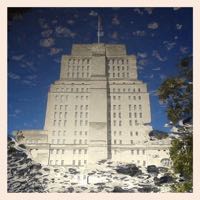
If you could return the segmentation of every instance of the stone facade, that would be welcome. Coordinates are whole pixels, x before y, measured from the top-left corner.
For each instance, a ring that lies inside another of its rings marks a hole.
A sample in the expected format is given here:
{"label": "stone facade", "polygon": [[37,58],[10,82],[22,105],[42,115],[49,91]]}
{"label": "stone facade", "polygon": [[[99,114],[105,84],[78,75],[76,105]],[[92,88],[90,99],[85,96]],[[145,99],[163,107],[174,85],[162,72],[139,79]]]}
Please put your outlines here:
{"label": "stone facade", "polygon": [[61,63],[60,79],[51,85],[48,97],[44,130],[40,131],[21,131],[25,138],[21,142],[26,144],[31,151],[35,159],[44,164],[51,165],[78,166],[87,166],[92,165],[98,161],[104,159],[112,159],[113,161],[134,162],[139,165],[146,166],[150,164],[163,165],[169,165],[169,151],[170,141],[166,140],[158,141],[150,141],[148,133],[153,129],[150,125],[151,119],[149,96],[146,84],[137,79],[137,74],[136,57],[133,55],[127,55],[125,45],[99,44],[76,44],[72,46],[71,55],[63,55]]}

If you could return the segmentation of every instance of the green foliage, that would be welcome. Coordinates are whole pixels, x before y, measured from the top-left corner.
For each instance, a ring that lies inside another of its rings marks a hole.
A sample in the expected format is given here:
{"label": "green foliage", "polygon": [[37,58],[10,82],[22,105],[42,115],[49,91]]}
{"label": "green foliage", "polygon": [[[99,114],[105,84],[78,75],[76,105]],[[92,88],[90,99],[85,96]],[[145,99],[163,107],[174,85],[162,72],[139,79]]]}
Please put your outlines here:
{"label": "green foliage", "polygon": [[173,161],[173,165],[174,171],[175,173],[179,173],[184,177],[189,180],[190,179],[192,179],[192,174],[193,168],[192,170],[193,158],[193,152],[192,154],[193,148],[193,139],[192,135],[188,135],[186,136],[180,140],[181,139],[176,139],[172,141],[172,146],[170,149],[170,154],[171,158]]}
{"label": "green foliage", "polygon": [[[159,99],[168,106],[166,111],[168,118],[173,124],[175,126],[177,126],[177,122],[187,117],[192,117],[192,97],[193,93],[192,92],[193,89],[192,84],[192,58],[193,57],[189,56],[181,60],[178,66],[180,70],[179,76],[168,78],[163,82],[158,90]],[[173,164],[173,168],[174,172],[179,174],[184,177],[185,181],[181,183],[174,184],[172,187],[172,192],[191,192],[192,190],[193,161],[193,141],[192,128],[184,127],[184,124],[183,127],[178,126],[179,134],[180,138],[172,140],[172,145],[170,149],[170,156]]]}
{"label": "green foliage", "polygon": [[169,119],[170,120],[175,124],[180,120],[188,116],[192,116],[192,57],[188,57],[183,59],[182,59],[179,65],[178,66],[180,70],[180,72],[178,76],[170,78],[168,78],[163,82],[158,90],[158,92],[159,98],[162,102],[167,104],[167,115]]}

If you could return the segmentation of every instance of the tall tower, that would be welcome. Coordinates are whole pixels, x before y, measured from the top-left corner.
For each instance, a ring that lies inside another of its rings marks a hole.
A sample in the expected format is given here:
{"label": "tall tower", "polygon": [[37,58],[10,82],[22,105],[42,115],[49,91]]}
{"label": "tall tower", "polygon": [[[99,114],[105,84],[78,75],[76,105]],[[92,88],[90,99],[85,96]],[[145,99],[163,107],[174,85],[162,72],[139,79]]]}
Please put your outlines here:
{"label": "tall tower", "polygon": [[57,155],[50,155],[50,163],[78,165],[91,164],[95,163],[99,160],[111,158],[117,160],[125,160],[130,159],[130,153],[133,148],[133,144],[138,144],[144,142],[151,127],[143,124],[150,123],[150,114],[149,95],[145,84],[137,80],[136,58],[133,56],[126,55],[126,50],[124,45],[114,45],[98,43],[99,44],[77,44],[73,45],[71,55],[63,55],[61,65],[60,80],[56,81],[51,87],[48,95],[48,99],[45,123],[44,129],[48,131],[48,143],[50,143],[52,149],[66,149],[68,158],[56,156]]}

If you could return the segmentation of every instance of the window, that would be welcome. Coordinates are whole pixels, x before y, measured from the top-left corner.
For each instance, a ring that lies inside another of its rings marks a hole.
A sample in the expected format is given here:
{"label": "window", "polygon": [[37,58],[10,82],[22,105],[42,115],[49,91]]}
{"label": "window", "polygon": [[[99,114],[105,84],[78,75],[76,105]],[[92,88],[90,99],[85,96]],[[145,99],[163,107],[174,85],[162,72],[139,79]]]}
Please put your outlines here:
{"label": "window", "polygon": [[85,149],[84,152],[84,154],[87,154],[87,149]]}
{"label": "window", "polygon": [[141,119],[142,117],[142,113],[139,113],[140,117]]}
{"label": "window", "polygon": [[142,106],[140,104],[139,107],[140,111],[142,108]]}
{"label": "window", "polygon": [[116,144],[116,140],[114,140],[114,144]]}
{"label": "window", "polygon": [[116,136],[116,131],[114,131],[114,136]]}
{"label": "window", "polygon": [[132,117],[132,113],[130,111],[129,116],[130,119]]}
{"label": "window", "polygon": [[138,136],[138,132],[136,130],[135,135]]}
{"label": "window", "polygon": [[134,155],[134,150],[131,150],[131,154]]}
{"label": "window", "polygon": [[129,125],[132,126],[132,120],[129,120]]}
{"label": "window", "polygon": [[76,138],[74,141],[74,144],[76,144]]}
{"label": "window", "polygon": [[113,121],[114,126],[116,126],[116,120]]}
{"label": "window", "polygon": [[139,155],[139,149],[137,149],[137,155]]}
{"label": "window", "polygon": [[54,120],[53,123],[54,127],[56,124],[56,120]]}
{"label": "window", "polygon": [[141,96],[138,96],[138,99],[141,100]]}
{"label": "window", "polygon": [[116,109],[116,105],[113,105],[113,110],[115,110]]}
{"label": "window", "polygon": [[137,118],[137,113],[134,113],[134,117]]}
{"label": "window", "polygon": [[73,149],[73,154],[76,154],[76,149]]}
{"label": "window", "polygon": [[55,111],[57,109],[57,105],[55,105],[54,107]]}
{"label": "window", "polygon": [[87,160],[84,160],[84,164],[87,164]]}
{"label": "window", "polygon": [[121,118],[121,113],[119,111],[119,118]]}
{"label": "window", "polygon": [[129,111],[131,111],[131,105],[129,105]]}
{"label": "window", "polygon": [[59,149],[57,149],[56,152],[56,154],[59,154]]}
{"label": "window", "polygon": [[122,121],[119,121],[119,126],[121,126],[122,125]]}
{"label": "window", "polygon": [[75,165],[75,161],[74,159],[72,164]]}
{"label": "window", "polygon": [[57,144],[59,144],[60,143],[60,139],[57,139]]}
{"label": "window", "polygon": [[84,143],[87,144],[87,140],[85,139]]}
{"label": "window", "polygon": [[79,143],[80,144],[82,144],[82,140],[80,138]]}
{"label": "window", "polygon": [[133,140],[130,140],[131,144],[133,144]]}
{"label": "window", "polygon": [[119,143],[122,144],[122,140],[120,140]]}
{"label": "window", "polygon": [[62,154],[64,154],[65,150],[63,148],[62,150]]}
{"label": "window", "polygon": [[81,153],[81,149],[80,148],[78,152],[79,152],[80,155]]}
{"label": "window", "polygon": [[116,117],[116,113],[113,113],[113,117],[115,118]]}
{"label": "window", "polygon": [[66,126],[67,120],[64,120],[64,126]]}
{"label": "window", "polygon": [[145,153],[145,150],[142,151],[144,156]]}
{"label": "window", "polygon": [[56,118],[57,113],[55,111],[54,114],[54,118]]}

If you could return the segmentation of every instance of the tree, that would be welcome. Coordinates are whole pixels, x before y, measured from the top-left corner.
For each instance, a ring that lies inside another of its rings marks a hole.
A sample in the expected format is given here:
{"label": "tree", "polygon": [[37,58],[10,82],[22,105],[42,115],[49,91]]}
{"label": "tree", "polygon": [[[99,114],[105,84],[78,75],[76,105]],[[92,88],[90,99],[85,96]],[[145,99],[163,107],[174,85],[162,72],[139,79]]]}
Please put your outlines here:
{"label": "tree", "polygon": [[[179,69],[179,73],[177,76],[168,78],[163,82],[158,90],[159,99],[168,106],[166,110],[168,118],[170,122],[174,129],[173,129],[172,133],[178,137],[172,140],[172,145],[170,149],[170,155],[173,165],[174,172],[179,174],[184,178],[184,182],[182,183],[175,184],[172,189],[177,192],[192,192],[192,185],[193,163],[193,142],[192,119],[192,107],[193,109],[192,102],[193,97],[192,76],[192,55],[182,59],[178,65]],[[184,120],[188,118],[190,120]]]}

